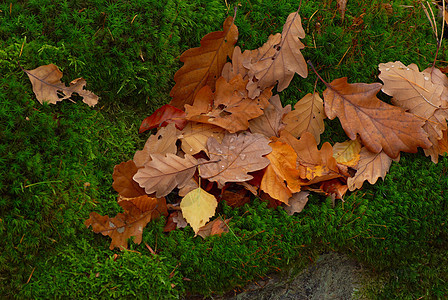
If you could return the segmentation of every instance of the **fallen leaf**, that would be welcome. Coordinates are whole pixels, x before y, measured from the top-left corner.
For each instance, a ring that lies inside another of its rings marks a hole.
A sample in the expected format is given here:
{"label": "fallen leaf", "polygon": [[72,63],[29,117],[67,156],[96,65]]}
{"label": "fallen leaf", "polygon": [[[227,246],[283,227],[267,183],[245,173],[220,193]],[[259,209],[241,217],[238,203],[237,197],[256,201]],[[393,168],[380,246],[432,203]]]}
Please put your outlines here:
{"label": "fallen leaf", "polygon": [[298,213],[302,211],[308,201],[309,192],[307,191],[300,191],[300,192],[293,194],[291,198],[288,201],[289,205],[283,204],[282,207],[284,208],[288,215],[292,216],[294,213]]}
{"label": "fallen leaf", "polygon": [[197,235],[198,235],[205,239],[206,237],[214,235],[219,235],[220,237],[222,233],[226,233],[229,232],[228,224],[231,219],[227,219],[224,221],[220,218],[218,218],[214,220],[209,222],[204,226],[201,227],[197,233]]}
{"label": "fallen leaf", "polygon": [[148,117],[143,120],[139,129],[139,133],[149,130],[154,128],[163,127],[170,123],[174,123],[179,130],[181,130],[186,126],[185,112],[173,106],[166,104],[160,108],[155,111],[152,115]]}
{"label": "fallen leaf", "polygon": [[177,150],[176,142],[180,134],[175,125],[171,123],[164,127],[160,128],[156,134],[149,137],[144,146],[143,150],[136,151],[133,160],[137,167],[137,168],[141,168],[151,159],[150,154],[169,154],[167,153],[176,154]]}
{"label": "fallen leaf", "polygon": [[205,225],[208,220],[213,216],[214,216],[217,205],[216,198],[199,187],[186,195],[182,200],[180,206],[181,207],[183,216],[193,229],[195,233],[195,237],[198,233],[200,228]]}
{"label": "fallen leaf", "polygon": [[112,176],[114,180],[112,186],[121,196],[128,198],[138,197],[146,194],[144,189],[140,187],[138,183],[133,180],[133,176],[136,174],[138,169],[133,161],[129,160],[130,161],[120,163],[114,167],[114,171]]}
{"label": "fallen leaf", "polygon": [[221,127],[232,133],[245,130],[249,127],[249,120],[253,119],[263,114],[263,110],[269,103],[268,101],[272,94],[270,89],[265,89],[257,99],[248,99],[245,87],[247,82],[242,79],[241,75],[237,75],[228,82],[222,76],[216,82],[216,90],[213,94],[210,87],[206,86],[201,89],[195,98],[193,106],[185,105],[186,112],[188,120],[202,123],[206,123]]}
{"label": "fallen leaf", "polygon": [[425,122],[411,114],[405,112],[404,109],[387,104],[379,100],[376,96],[382,86],[380,83],[366,84],[362,83],[348,84],[346,77],[334,80],[330,83],[325,83],[328,88],[324,91],[325,109],[326,114],[330,120],[338,117],[347,135],[350,139],[355,140],[358,133],[363,143],[371,152],[378,153],[382,150],[388,155],[393,158],[398,157],[400,151],[409,152],[417,152],[418,147],[426,148],[431,145],[424,130],[422,128]]}
{"label": "fallen leaf", "polygon": [[248,72],[250,80],[247,86],[250,98],[257,97],[261,91],[276,84],[278,80],[277,91],[281,91],[288,87],[295,73],[305,78],[308,74],[307,65],[303,56],[299,50],[304,48],[303,44],[299,39],[305,38],[305,32],[302,27],[300,15],[296,12],[289,15],[285,23],[281,34],[271,35],[266,43],[258,49],[251,51],[251,60],[244,65],[250,71]]}
{"label": "fallen leaf", "polygon": [[248,190],[244,188],[239,189],[241,190],[236,191],[232,191],[227,189],[222,192],[220,196],[221,201],[225,201],[227,205],[233,208],[240,207],[250,202],[250,198],[247,194]]}
{"label": "fallen leaf", "polygon": [[223,68],[221,76],[225,78],[228,82],[229,81],[237,75],[240,74],[244,80],[247,76],[248,69],[244,67],[243,63],[245,60],[250,59],[250,57],[248,58],[249,52],[245,50],[244,55],[241,51],[241,49],[238,45],[234,48],[233,55],[231,61],[226,63]]}
{"label": "fallen leaf", "polygon": [[351,167],[356,167],[360,158],[360,153],[362,146],[360,142],[356,139],[354,140],[350,140],[340,143],[336,143],[333,146],[333,156],[338,164],[342,164]]}
{"label": "fallen leaf", "polygon": [[[366,180],[371,184],[375,183],[379,177],[384,178],[390,167],[392,162],[392,158],[391,158],[383,151],[376,153],[369,151],[366,147],[362,147],[360,154],[360,158],[355,176],[347,179],[347,183],[350,191],[361,188],[363,184]],[[399,162],[399,155],[394,161]]]}
{"label": "fallen leaf", "polygon": [[199,160],[200,165],[199,172],[201,177],[210,181],[214,181],[218,183],[218,187],[222,187],[228,182],[243,182],[254,178],[247,173],[263,169],[269,164],[269,160],[264,156],[272,151],[267,138],[260,134],[254,134],[247,132],[243,132],[239,134],[226,134],[223,139],[221,144],[214,138],[209,138],[207,144],[210,158],[210,162],[203,159]]}
{"label": "fallen leaf", "polygon": [[203,151],[208,155],[208,151],[206,145],[208,138],[213,137],[221,142],[224,135],[225,129],[214,125],[201,123],[192,122],[188,122],[187,124],[181,133],[180,138],[182,143],[181,147],[184,152],[193,155]]}
{"label": "fallen leaf", "polygon": [[340,199],[342,200],[344,196],[348,189],[348,185],[342,182],[338,179],[334,179],[326,181],[322,182],[319,188],[327,195],[331,196],[335,199]]}
{"label": "fallen leaf", "polygon": [[96,233],[100,233],[105,236],[110,236],[112,239],[110,246],[111,251],[116,247],[120,249],[120,250],[127,249],[127,240],[132,237],[135,237],[134,241],[136,244],[140,244],[142,240],[142,235],[143,229],[151,220],[160,216],[161,214],[168,215],[166,209],[166,202],[164,198],[153,198],[146,195],[119,201],[118,204],[123,207],[125,213],[120,213],[112,219],[107,216],[102,216],[95,212],[91,212],[89,218],[85,222],[86,227],[92,226],[92,230]]}
{"label": "fallen leaf", "polygon": [[90,91],[84,89],[86,84],[86,80],[82,78],[78,78],[70,82],[70,86],[68,87],[63,83],[61,81],[63,74],[56,65],[52,64],[44,65],[32,70],[24,70],[28,76],[32,84],[33,90],[39,103],[47,102],[51,104],[55,104],[59,101],[69,99],[74,92],[83,98],[83,102],[91,106],[96,106],[99,97]]}
{"label": "fallen leaf", "polygon": [[285,129],[291,133],[295,137],[299,138],[303,132],[311,132],[319,145],[320,141],[320,136],[324,131],[324,124],[325,114],[323,106],[323,101],[318,93],[309,93],[294,105],[294,110],[288,113],[283,119],[283,121],[286,125]]}
{"label": "fallen leaf", "polygon": [[184,159],[171,153],[164,155],[157,153],[151,155],[151,160],[144,167],[139,169],[133,178],[140,186],[144,188],[147,194],[156,193],[156,197],[162,197],[167,195],[176,187],[181,188],[191,179],[196,171],[197,163],[197,159],[186,153]]}
{"label": "fallen leaf", "polygon": [[269,104],[264,110],[264,114],[256,118],[249,121],[249,128],[252,133],[260,133],[264,135],[269,138],[273,136],[278,137],[280,131],[286,126],[282,121],[283,117],[291,111],[291,106],[289,105],[283,108],[280,99],[279,95],[273,95],[269,100]]}
{"label": "fallen leaf", "polygon": [[266,169],[266,172],[262,179],[260,188],[265,192],[275,199],[287,204],[288,204],[288,200],[292,195],[292,194],[300,191],[300,186],[303,182],[300,178],[299,170],[297,168],[297,155],[293,148],[287,143],[276,141],[269,144],[273,151],[266,156],[270,162]]}
{"label": "fallen leaf", "polygon": [[216,80],[221,74],[224,65],[227,61],[227,57],[232,57],[233,50],[238,38],[238,30],[234,23],[233,17],[228,16],[223,25],[223,31],[212,32],[202,38],[200,47],[187,50],[180,57],[180,61],[185,63],[174,75],[174,80],[176,83],[170,93],[173,98],[169,104],[183,110],[184,104],[192,104],[195,96],[201,88],[207,85],[213,88]]}

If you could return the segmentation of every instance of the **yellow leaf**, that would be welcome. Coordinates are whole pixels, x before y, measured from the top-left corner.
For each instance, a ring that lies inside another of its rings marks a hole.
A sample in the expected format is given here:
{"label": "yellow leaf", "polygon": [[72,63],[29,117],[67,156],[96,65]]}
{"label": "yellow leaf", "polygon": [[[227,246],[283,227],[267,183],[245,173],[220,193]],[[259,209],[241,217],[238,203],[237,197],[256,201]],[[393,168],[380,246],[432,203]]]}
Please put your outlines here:
{"label": "yellow leaf", "polygon": [[215,197],[207,192],[200,188],[197,188],[186,195],[182,200],[180,206],[184,217],[193,229],[196,235],[201,227],[205,225],[210,218],[214,215],[217,205],[217,201]]}
{"label": "yellow leaf", "polygon": [[360,142],[356,139],[357,140],[349,140],[342,143],[336,143],[333,147],[333,157],[336,159],[337,163],[352,167],[356,166],[360,158],[360,152],[362,146]]}

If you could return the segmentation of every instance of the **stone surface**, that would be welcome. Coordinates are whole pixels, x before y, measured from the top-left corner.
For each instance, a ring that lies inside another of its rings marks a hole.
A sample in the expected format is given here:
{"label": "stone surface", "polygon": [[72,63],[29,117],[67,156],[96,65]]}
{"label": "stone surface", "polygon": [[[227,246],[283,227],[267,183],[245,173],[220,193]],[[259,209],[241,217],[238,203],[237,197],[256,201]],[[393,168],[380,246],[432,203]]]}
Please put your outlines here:
{"label": "stone surface", "polygon": [[293,277],[291,276],[291,272],[286,273],[275,274],[264,281],[258,281],[247,286],[242,293],[229,297],[218,297],[214,299],[246,300],[250,299],[271,300],[284,300],[291,299],[304,300],[349,299],[358,299],[363,298],[356,292],[361,288],[361,284],[365,276],[361,265],[356,261],[346,256],[332,252],[320,256],[318,260],[300,273]]}

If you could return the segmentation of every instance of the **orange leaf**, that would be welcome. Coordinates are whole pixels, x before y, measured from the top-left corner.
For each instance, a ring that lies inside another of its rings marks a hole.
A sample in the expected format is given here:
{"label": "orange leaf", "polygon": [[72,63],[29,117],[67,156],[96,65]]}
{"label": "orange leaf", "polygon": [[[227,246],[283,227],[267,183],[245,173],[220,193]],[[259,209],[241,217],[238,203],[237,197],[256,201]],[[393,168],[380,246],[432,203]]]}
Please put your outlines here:
{"label": "orange leaf", "polygon": [[247,92],[245,88],[247,82],[242,79],[241,75],[237,75],[228,82],[221,76],[216,82],[216,92],[213,94],[211,88],[207,86],[203,87],[196,96],[193,106],[187,105],[185,107],[188,120],[202,123],[206,123],[221,127],[232,133],[245,130],[249,127],[249,120],[253,119],[263,114],[263,110],[269,103],[268,101],[272,94],[270,89],[264,90],[260,97],[253,99],[247,98]]}
{"label": "orange leaf", "polygon": [[195,96],[201,88],[207,85],[213,88],[216,80],[221,74],[224,65],[227,61],[227,57],[231,57],[238,38],[238,30],[234,23],[233,17],[228,16],[223,25],[223,31],[213,32],[208,34],[202,38],[200,47],[187,50],[180,57],[180,61],[185,63],[174,75],[174,80],[176,84],[171,91],[170,94],[173,98],[170,104],[182,110],[185,104],[192,104]]}
{"label": "orange leaf", "polygon": [[299,170],[297,168],[297,155],[293,148],[289,144],[278,141],[269,144],[273,151],[266,156],[270,161],[262,180],[260,188],[274,198],[288,204],[288,199],[293,195],[291,194],[300,191],[300,184],[304,182],[300,178]]}
{"label": "orange leaf", "polygon": [[383,85],[378,83],[368,84],[361,83],[351,84],[347,84],[347,77],[334,80],[330,84],[326,83],[327,88],[324,92],[325,108],[326,115],[332,120],[337,116],[348,137],[353,140],[356,139],[356,133],[360,135],[363,144],[372,152],[378,153],[382,150],[388,155],[393,158],[398,157],[400,151],[411,152],[417,152],[417,147],[427,148],[431,145],[424,130],[422,128],[424,122],[413,115],[405,112],[404,109],[389,105],[379,100],[376,95]]}

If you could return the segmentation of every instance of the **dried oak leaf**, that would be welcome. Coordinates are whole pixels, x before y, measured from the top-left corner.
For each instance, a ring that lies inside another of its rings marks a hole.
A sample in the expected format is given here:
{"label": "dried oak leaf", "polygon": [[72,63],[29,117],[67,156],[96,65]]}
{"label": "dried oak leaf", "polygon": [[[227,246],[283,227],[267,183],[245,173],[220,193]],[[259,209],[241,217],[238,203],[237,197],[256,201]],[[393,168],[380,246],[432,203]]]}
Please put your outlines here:
{"label": "dried oak leaf", "polygon": [[291,106],[289,105],[283,108],[279,95],[273,95],[269,100],[269,104],[264,110],[264,114],[256,118],[249,121],[249,128],[252,133],[260,133],[264,135],[269,138],[274,136],[275,137],[279,137],[279,133],[285,126],[281,119],[291,111]]}
{"label": "dried oak leaf", "polygon": [[249,127],[249,120],[253,119],[263,114],[263,110],[269,103],[269,98],[272,96],[271,89],[265,89],[258,98],[253,99],[247,98],[247,91],[245,88],[247,82],[242,79],[241,75],[237,75],[228,82],[221,76],[216,82],[216,90],[214,94],[209,86],[203,87],[196,96],[194,102],[193,106],[185,105],[186,112],[188,120],[203,123],[215,125],[223,128],[232,133],[245,130]]}
{"label": "dried oak leaf", "polygon": [[205,239],[205,238],[209,236],[216,235],[221,236],[222,233],[226,233],[229,232],[228,224],[231,219],[227,219],[224,221],[220,218],[218,218],[214,220],[209,222],[204,226],[201,227],[197,233],[197,235],[198,235]]}
{"label": "dried oak leaf", "polygon": [[167,195],[176,187],[181,188],[188,183],[195,173],[197,165],[197,159],[186,153],[184,159],[171,153],[164,155],[156,153],[151,155],[151,160],[144,167],[139,169],[133,178],[140,186],[144,188],[147,194],[156,193],[156,197],[162,197]]}
{"label": "dried oak leaf", "polygon": [[308,201],[309,191],[300,191],[300,192],[293,194],[291,198],[289,200],[289,205],[284,204],[282,205],[288,215],[292,216],[293,214],[297,212],[298,213],[302,211]]}
{"label": "dried oak leaf", "polygon": [[260,134],[254,134],[247,132],[243,132],[239,134],[229,133],[224,136],[221,145],[215,138],[208,138],[207,145],[209,152],[210,162],[203,159],[199,160],[200,165],[199,172],[201,177],[210,181],[214,181],[218,183],[218,187],[223,187],[228,182],[244,182],[252,179],[254,177],[246,173],[264,169],[269,163],[269,159],[262,156],[271,152],[272,148],[268,145],[269,141],[266,137]]}
{"label": "dried oak leaf", "polygon": [[168,153],[175,154],[177,153],[177,149],[176,142],[180,134],[178,130],[176,129],[175,124],[171,123],[164,127],[160,128],[156,134],[149,137],[144,146],[143,150],[136,151],[133,160],[137,167],[137,168],[141,168],[151,159],[150,154],[158,153],[163,155]]}
{"label": "dried oak leaf", "polygon": [[244,80],[247,76],[248,69],[244,67],[243,62],[246,60],[250,60],[250,56],[249,58],[250,53],[249,51],[245,51],[244,53],[241,52],[241,48],[237,45],[234,50],[231,62],[228,62],[224,65],[221,76],[225,78],[228,82],[229,81],[237,75],[240,74]]}
{"label": "dried oak leaf", "polygon": [[316,141],[311,133],[305,132],[299,140],[298,140],[287,131],[285,129],[281,134],[279,141],[287,143],[294,149],[297,154],[298,169],[300,173],[301,178],[308,181],[302,184],[309,185],[343,176],[337,166],[337,162],[333,156],[333,150],[331,145],[327,141],[323,144],[320,150],[318,150]]}
{"label": "dried oak leaf", "polygon": [[348,137],[353,140],[356,139],[358,133],[364,145],[372,152],[378,153],[382,150],[388,155],[393,158],[398,157],[400,151],[409,152],[417,152],[418,147],[428,148],[431,145],[424,130],[422,128],[425,122],[411,114],[405,112],[404,109],[387,104],[379,100],[376,95],[383,85],[376,83],[368,84],[362,83],[348,84],[346,77],[333,80],[331,83],[325,83],[328,88],[324,91],[325,109],[326,114],[330,120],[338,117]]}
{"label": "dried oak leaf", "polygon": [[132,160],[128,160],[130,161],[120,163],[114,167],[114,171],[112,176],[114,180],[112,186],[122,197],[129,198],[138,197],[146,194],[144,189],[140,187],[138,183],[133,180],[133,176],[137,173],[138,168]]}
{"label": "dried oak leaf", "polygon": [[280,141],[276,141],[269,144],[273,151],[266,156],[270,162],[262,179],[260,188],[267,193],[273,198],[282,202],[288,204],[288,199],[291,198],[292,194],[300,191],[300,185],[303,184],[303,180],[301,180],[299,171],[297,168],[297,155],[293,148],[288,144]]}
{"label": "dried oak leaf", "polygon": [[[371,184],[375,183],[379,177],[384,178],[390,167],[392,162],[392,158],[391,158],[383,151],[376,153],[369,151],[366,147],[362,147],[360,154],[360,159],[358,163],[357,170],[355,176],[347,179],[347,183],[350,191],[361,188],[366,179]],[[397,162],[399,161],[399,156],[393,160]]]}
{"label": "dried oak leaf", "polygon": [[436,147],[439,141],[442,137],[442,131],[447,129],[446,119],[448,118],[448,114],[446,98],[448,97],[448,89],[445,85],[447,78],[437,69],[430,69],[420,72],[417,65],[413,64],[407,66],[397,61],[379,65],[380,73],[379,77],[384,83],[382,91],[393,97],[392,103],[403,108],[416,115],[425,121],[423,128],[427,133],[432,146],[425,150],[425,154],[431,156],[433,162],[438,162],[438,151],[432,147]]}
{"label": "dried oak leaf", "polygon": [[195,96],[201,88],[205,86],[214,87],[216,79],[220,76],[224,65],[227,61],[227,57],[232,57],[233,50],[238,38],[238,30],[234,23],[233,17],[228,16],[223,25],[223,31],[212,32],[202,38],[200,47],[187,50],[180,57],[180,61],[185,63],[174,75],[174,80],[176,83],[170,93],[173,98],[170,104],[182,110],[185,104],[192,104]]}
{"label": "dried oak leaf", "polygon": [[284,26],[281,34],[271,35],[263,46],[250,52],[251,59],[247,61],[243,66],[250,70],[248,72],[250,80],[247,86],[250,98],[257,97],[261,91],[278,83],[277,89],[279,92],[288,87],[295,73],[305,78],[308,74],[307,65],[303,56],[299,50],[305,47],[299,39],[303,39],[305,35],[298,12],[294,12],[289,15]]}
{"label": "dried oak leaf", "polygon": [[163,127],[170,123],[174,123],[179,130],[181,130],[186,126],[185,112],[173,106],[166,104],[160,108],[155,111],[152,115],[148,117],[143,120],[139,129],[139,134],[147,130],[160,127]]}
{"label": "dried oak leaf", "polygon": [[63,74],[56,65],[52,64],[44,65],[32,70],[24,70],[28,76],[32,84],[33,90],[39,103],[47,102],[51,104],[55,104],[60,101],[70,98],[73,93],[76,93],[83,98],[83,102],[91,106],[96,106],[99,97],[90,91],[84,89],[86,84],[86,80],[82,78],[78,78],[70,82],[70,86],[68,87],[63,83],[61,81]]}
{"label": "dried oak leaf", "polygon": [[196,237],[200,228],[205,225],[208,220],[214,215],[218,203],[215,197],[207,192],[200,188],[197,188],[186,195],[182,200],[180,205],[182,212],[183,216],[193,229]]}
{"label": "dried oak leaf", "polygon": [[193,155],[203,151],[208,155],[208,151],[206,145],[208,138],[213,137],[221,143],[223,136],[224,138],[225,129],[214,125],[202,123],[192,122],[188,122],[184,129],[182,131],[179,137],[182,143],[181,146],[182,150],[186,153]]}
{"label": "dried oak leaf", "polygon": [[283,121],[286,125],[285,129],[291,133],[295,137],[300,137],[303,132],[311,132],[319,145],[320,141],[320,136],[325,130],[324,124],[325,114],[323,106],[323,101],[318,93],[309,93],[294,105],[294,110],[288,113],[283,119]]}
{"label": "dried oak leaf", "polygon": [[92,226],[92,230],[96,233],[100,233],[105,236],[110,236],[112,239],[110,246],[111,251],[116,247],[122,250],[127,248],[127,240],[133,236],[135,237],[134,241],[136,244],[140,244],[142,240],[142,232],[147,223],[163,214],[163,215],[168,216],[165,198],[153,198],[146,195],[138,197],[119,200],[118,204],[124,209],[124,213],[120,213],[112,219],[107,216],[102,216],[95,212],[91,212],[89,218],[85,222],[86,227]]}

